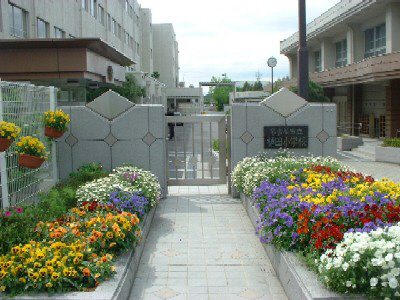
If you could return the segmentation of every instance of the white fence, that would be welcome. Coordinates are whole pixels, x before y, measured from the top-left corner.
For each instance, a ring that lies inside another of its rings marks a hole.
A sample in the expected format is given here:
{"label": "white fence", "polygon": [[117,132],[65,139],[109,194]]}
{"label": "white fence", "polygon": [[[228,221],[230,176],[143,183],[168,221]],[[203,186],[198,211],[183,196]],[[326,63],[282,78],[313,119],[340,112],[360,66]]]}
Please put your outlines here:
{"label": "white fence", "polygon": [[38,169],[27,169],[18,166],[18,156],[15,149],[16,142],[5,152],[0,152],[0,193],[0,208],[5,209],[21,204],[26,204],[36,201],[39,193],[47,188],[57,182],[57,171],[55,143],[44,137],[43,112],[56,109],[56,89],[53,87],[47,87],[35,86],[31,84],[6,82],[0,80],[0,121],[13,122],[22,129],[20,136],[34,136],[39,138],[46,146],[48,153],[48,160]]}

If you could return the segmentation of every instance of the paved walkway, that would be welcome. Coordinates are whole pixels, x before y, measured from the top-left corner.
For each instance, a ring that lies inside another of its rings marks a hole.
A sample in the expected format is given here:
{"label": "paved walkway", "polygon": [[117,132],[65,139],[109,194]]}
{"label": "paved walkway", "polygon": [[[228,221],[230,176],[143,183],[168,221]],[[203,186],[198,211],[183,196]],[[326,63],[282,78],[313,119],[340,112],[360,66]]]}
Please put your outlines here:
{"label": "paved walkway", "polygon": [[170,196],[159,204],[146,243],[130,299],[142,300],[179,299],[197,300],[208,299],[229,300],[264,299],[283,300],[287,298],[266,254],[254,232],[254,229],[239,199],[233,199],[226,195],[202,195],[207,189],[200,187],[198,193],[193,193],[189,196]]}

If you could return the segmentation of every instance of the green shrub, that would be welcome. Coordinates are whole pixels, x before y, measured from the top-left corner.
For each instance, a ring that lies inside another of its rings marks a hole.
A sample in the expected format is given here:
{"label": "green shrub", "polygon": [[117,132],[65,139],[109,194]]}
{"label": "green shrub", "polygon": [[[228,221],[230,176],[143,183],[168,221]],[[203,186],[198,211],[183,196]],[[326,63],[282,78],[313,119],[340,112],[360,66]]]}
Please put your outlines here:
{"label": "green shrub", "polygon": [[4,254],[9,250],[12,245],[29,242],[35,234],[35,230],[36,224],[40,221],[44,222],[56,219],[60,217],[77,204],[76,191],[78,187],[88,182],[101,177],[107,176],[107,172],[105,172],[100,164],[96,163],[91,163],[81,166],[76,173],[71,173],[69,178],[51,189],[46,193],[40,194],[38,203],[10,208],[8,211],[0,211],[0,254]]}
{"label": "green shrub", "polygon": [[213,151],[219,151],[219,140],[214,140],[213,139],[212,144]]}
{"label": "green shrub", "polygon": [[400,138],[386,138],[384,141],[384,142],[383,146],[386,147],[400,147]]}

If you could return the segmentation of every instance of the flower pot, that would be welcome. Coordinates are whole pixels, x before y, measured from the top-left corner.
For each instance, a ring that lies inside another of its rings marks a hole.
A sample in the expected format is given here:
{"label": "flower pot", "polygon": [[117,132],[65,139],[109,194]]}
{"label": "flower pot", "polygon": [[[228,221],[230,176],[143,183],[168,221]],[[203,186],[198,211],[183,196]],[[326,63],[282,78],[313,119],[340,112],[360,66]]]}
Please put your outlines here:
{"label": "flower pot", "polygon": [[20,166],[28,168],[33,169],[39,168],[45,160],[45,159],[40,157],[28,155],[26,154],[19,154],[19,164]]}
{"label": "flower pot", "polygon": [[0,138],[0,152],[3,152],[7,150],[13,142],[13,140],[11,139],[4,138]]}
{"label": "flower pot", "polygon": [[52,138],[57,138],[61,137],[64,133],[64,131],[59,131],[51,127],[46,126],[45,129],[45,136]]}

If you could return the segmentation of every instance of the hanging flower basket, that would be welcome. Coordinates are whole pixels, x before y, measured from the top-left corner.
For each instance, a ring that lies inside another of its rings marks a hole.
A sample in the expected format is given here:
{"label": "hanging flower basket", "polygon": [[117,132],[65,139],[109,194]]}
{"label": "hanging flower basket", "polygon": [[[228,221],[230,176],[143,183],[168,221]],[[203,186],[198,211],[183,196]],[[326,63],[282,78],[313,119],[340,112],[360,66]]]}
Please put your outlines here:
{"label": "hanging flower basket", "polygon": [[19,154],[19,166],[32,169],[36,169],[40,167],[45,160],[44,158],[36,156],[33,156],[25,154]]}
{"label": "hanging flower basket", "polygon": [[65,131],[60,131],[48,126],[46,126],[45,129],[45,136],[52,138],[58,138],[62,136],[63,136],[64,132]]}
{"label": "hanging flower basket", "polygon": [[0,152],[3,152],[7,150],[13,142],[13,140],[11,139],[4,138],[0,137]]}

